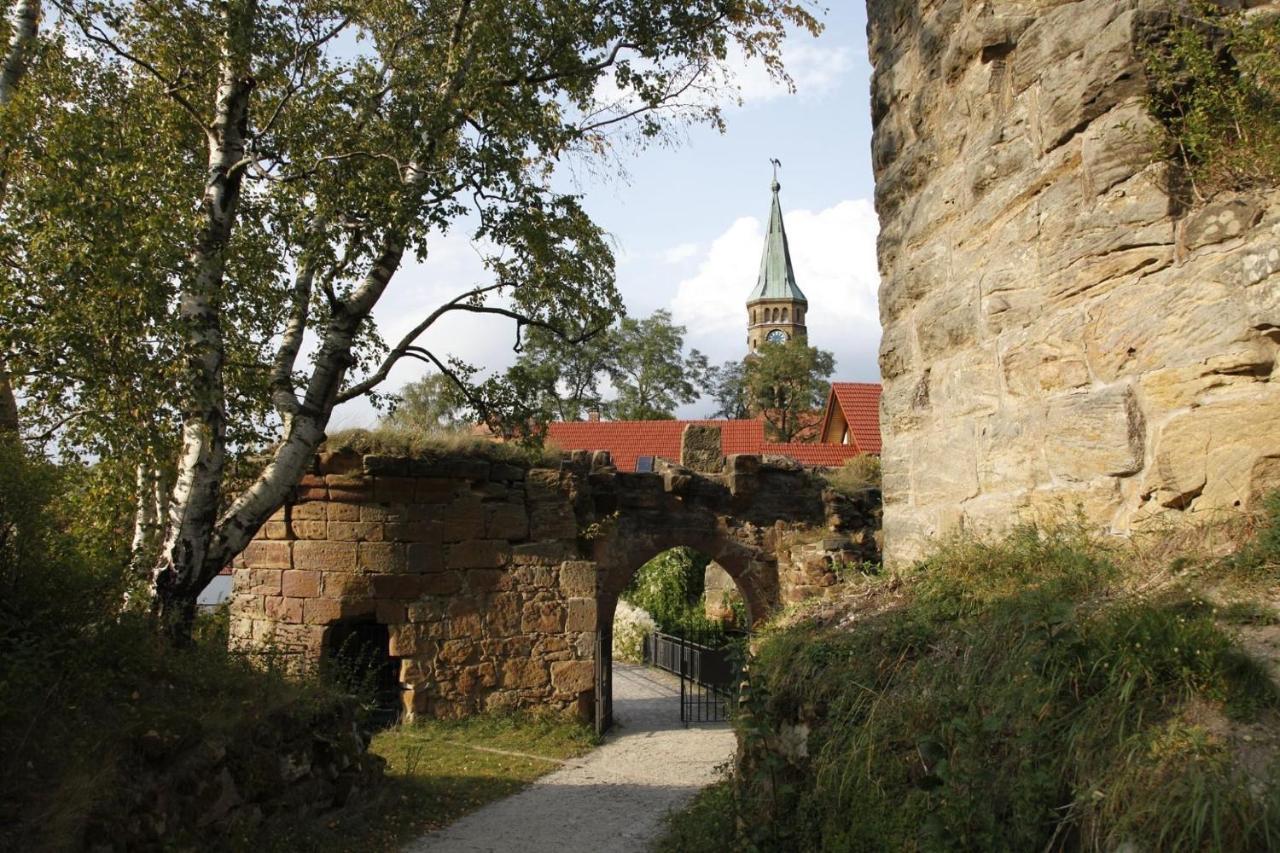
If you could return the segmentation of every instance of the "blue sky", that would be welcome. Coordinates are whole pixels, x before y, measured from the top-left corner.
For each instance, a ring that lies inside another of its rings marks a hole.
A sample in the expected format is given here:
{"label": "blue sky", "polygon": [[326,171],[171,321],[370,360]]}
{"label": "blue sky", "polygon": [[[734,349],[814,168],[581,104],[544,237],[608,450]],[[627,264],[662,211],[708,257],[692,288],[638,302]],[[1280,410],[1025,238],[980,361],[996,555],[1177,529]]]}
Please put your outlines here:
{"label": "blue sky", "polygon": [[[566,173],[564,181],[583,196],[585,207],[615,241],[618,258],[618,284],[630,314],[640,317],[665,307],[687,328],[686,346],[701,349],[715,363],[745,355],[745,299],[755,282],[769,206],[770,157],[781,159],[782,201],[798,282],[810,300],[810,342],[836,354],[836,379],[875,381],[879,329],[876,314],[875,217],[871,202],[869,78],[863,3],[839,0],[826,16],[826,31],[817,39],[797,33],[785,44],[784,56],[798,88],[794,96],[770,82],[761,68],[736,67],[743,104],[725,107],[726,133],[700,127],[689,129],[678,148],[657,147],[621,156],[628,176],[601,178]],[[476,251],[458,231],[436,242],[427,261],[401,271],[374,316],[390,342],[442,301],[484,278]],[[466,317],[430,330],[423,340],[428,346],[498,371],[513,361],[511,325],[493,319]],[[367,424],[375,417],[367,403],[358,400],[335,411],[334,428]],[[386,384],[389,391],[421,375],[424,368],[413,361],[399,365]],[[703,417],[710,406],[703,402],[682,408],[682,417]]]}

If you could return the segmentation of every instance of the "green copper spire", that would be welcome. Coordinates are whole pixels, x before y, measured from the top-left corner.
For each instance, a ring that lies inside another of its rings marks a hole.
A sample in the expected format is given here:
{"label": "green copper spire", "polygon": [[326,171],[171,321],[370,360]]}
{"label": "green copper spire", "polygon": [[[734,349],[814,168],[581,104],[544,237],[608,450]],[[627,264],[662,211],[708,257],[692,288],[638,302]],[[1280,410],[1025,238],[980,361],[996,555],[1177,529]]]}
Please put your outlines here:
{"label": "green copper spire", "polygon": [[797,285],[790,256],[779,198],[780,184],[777,179],[777,161],[772,161],[775,167],[772,185],[772,203],[770,219],[757,285],[749,296],[748,302],[763,299],[787,299],[807,304],[807,299]]}

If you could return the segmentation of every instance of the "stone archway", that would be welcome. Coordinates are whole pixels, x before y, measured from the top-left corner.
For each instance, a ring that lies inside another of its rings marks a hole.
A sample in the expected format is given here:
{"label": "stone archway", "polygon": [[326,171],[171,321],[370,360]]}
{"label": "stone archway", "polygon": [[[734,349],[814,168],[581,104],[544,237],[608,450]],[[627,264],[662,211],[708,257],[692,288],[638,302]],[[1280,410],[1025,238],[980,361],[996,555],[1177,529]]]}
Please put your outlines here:
{"label": "stone archway", "polygon": [[291,503],[266,524],[235,565],[231,641],[244,648],[268,644],[312,659],[323,654],[326,635],[336,623],[365,618],[387,629],[387,656],[398,660],[403,706],[409,715],[456,716],[496,708],[549,707],[589,716],[596,700],[595,665],[600,632],[612,624],[617,597],[641,564],[676,545],[697,549],[726,569],[745,596],[752,620],[761,620],[780,603],[822,593],[834,581],[833,560],[876,559],[879,494],[854,501],[832,493],[819,478],[787,460],[721,455],[718,430],[691,426],[680,465],[662,462],[655,473],[617,472],[606,453],[573,453],[552,469],[472,457],[409,458],[348,452],[321,454]]}

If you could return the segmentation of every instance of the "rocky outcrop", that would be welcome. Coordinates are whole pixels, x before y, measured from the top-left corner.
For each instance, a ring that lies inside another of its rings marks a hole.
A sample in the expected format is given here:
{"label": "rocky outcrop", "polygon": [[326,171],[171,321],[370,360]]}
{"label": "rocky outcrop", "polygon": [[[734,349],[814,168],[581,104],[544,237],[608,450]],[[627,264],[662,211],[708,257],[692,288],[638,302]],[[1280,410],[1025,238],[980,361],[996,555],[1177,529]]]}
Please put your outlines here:
{"label": "rocky outcrop", "polygon": [[1145,0],[869,0],[869,36],[873,63],[874,163],[880,221],[885,527],[886,560],[897,563],[919,556],[929,538],[956,527],[1003,528],[1022,517],[1083,511],[1098,526],[1126,532],[1160,515],[1253,507],[1264,492],[1280,486],[1280,191],[1224,196],[1186,207],[1170,199],[1175,176],[1152,153],[1141,44],[1162,21],[1166,4]]}

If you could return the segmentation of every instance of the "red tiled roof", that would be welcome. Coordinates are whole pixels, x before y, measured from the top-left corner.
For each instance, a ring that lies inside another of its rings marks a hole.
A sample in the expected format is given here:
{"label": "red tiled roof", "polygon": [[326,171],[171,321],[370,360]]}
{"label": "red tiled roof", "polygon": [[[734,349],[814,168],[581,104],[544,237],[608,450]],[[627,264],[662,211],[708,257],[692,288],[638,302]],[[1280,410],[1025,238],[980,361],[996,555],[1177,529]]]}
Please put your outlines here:
{"label": "red tiled roof", "polygon": [[788,456],[805,465],[820,467],[837,467],[860,452],[859,447],[852,445],[766,442],[763,420],[743,420],[554,422],[548,426],[548,441],[565,450],[607,450],[611,453],[614,464],[620,471],[634,471],[638,456],[651,456],[678,462],[683,429],[690,424],[720,426],[722,437],[722,450],[725,455],[741,453]]}
{"label": "red tiled roof", "polygon": [[778,455],[791,457],[803,465],[813,467],[841,467],[844,462],[860,453],[857,447],[853,445],[810,443],[765,443],[759,452],[764,455]]}
{"label": "red tiled roof", "polygon": [[832,403],[838,404],[849,427],[851,441],[850,445],[863,453],[880,454],[882,449],[879,418],[879,406],[881,394],[881,385],[877,383],[836,382],[831,384],[831,391],[823,427],[824,434],[832,413]]}
{"label": "red tiled roof", "polygon": [[661,420],[645,421],[555,422],[548,425],[548,441],[565,450],[608,450],[618,471],[634,471],[637,457],[652,456],[674,461],[679,461],[681,439],[685,426],[691,424],[712,425],[721,427],[722,452],[727,455],[739,453],[760,453],[764,440],[764,424],[758,420]]}

